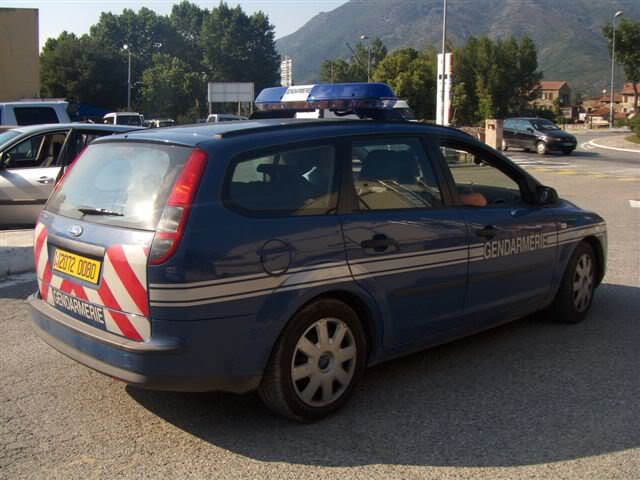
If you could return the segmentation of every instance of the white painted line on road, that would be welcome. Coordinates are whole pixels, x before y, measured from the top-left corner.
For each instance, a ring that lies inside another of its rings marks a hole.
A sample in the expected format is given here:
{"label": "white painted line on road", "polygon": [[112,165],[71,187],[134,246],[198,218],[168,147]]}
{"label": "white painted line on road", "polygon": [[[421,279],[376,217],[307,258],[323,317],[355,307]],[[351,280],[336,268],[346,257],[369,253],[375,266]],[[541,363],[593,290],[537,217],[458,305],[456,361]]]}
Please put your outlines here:
{"label": "white painted line on road", "polygon": [[634,200],[629,200],[630,206],[633,208],[640,208],[640,201]]}
{"label": "white painted line on road", "polygon": [[584,149],[593,149],[594,147],[591,143],[591,141],[580,144],[582,145],[579,146]]}
{"label": "white painted line on road", "polygon": [[594,146],[599,148],[625,152],[632,153],[636,153],[640,154],[640,149],[631,149],[625,148],[613,147],[602,145],[596,142],[595,140],[599,140],[600,139],[595,139],[588,142]]}

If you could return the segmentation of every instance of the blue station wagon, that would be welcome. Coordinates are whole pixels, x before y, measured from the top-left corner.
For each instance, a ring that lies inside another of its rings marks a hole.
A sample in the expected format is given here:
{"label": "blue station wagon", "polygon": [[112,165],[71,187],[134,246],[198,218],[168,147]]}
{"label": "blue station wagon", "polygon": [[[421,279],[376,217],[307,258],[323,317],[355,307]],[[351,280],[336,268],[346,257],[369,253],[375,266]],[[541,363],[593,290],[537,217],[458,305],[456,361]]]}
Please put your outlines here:
{"label": "blue station wagon", "polygon": [[[149,130],[96,140],[79,157],[58,184],[40,216],[35,232],[35,257],[39,290],[28,299],[36,331],[48,344],[78,362],[127,383],[151,389],[244,392],[256,390],[271,410],[297,421],[316,420],[337,410],[348,400],[366,367],[543,310],[558,322],[577,323],[585,318],[606,268],[606,225],[601,217],[565,201],[498,152],[456,129],[395,120],[392,113],[393,92],[384,84],[345,84],[341,85],[267,89],[257,98],[258,118],[273,113],[276,118]],[[317,108],[366,119],[294,119],[295,111]]]}

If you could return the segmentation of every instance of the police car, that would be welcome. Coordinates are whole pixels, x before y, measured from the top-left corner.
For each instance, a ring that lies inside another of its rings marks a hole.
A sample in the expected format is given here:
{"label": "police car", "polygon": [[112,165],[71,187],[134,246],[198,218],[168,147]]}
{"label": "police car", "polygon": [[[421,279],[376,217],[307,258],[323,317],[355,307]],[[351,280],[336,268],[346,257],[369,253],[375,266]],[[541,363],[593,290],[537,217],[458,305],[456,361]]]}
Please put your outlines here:
{"label": "police car", "polygon": [[[38,290],[29,300],[35,331],[51,346],[88,367],[128,383],[150,389],[245,392],[255,390],[273,411],[296,420],[315,420],[337,410],[348,400],[366,367],[507,322],[542,309],[558,322],[575,323],[584,320],[606,268],[607,236],[603,218],[564,200],[498,152],[456,129],[394,120],[394,93],[385,84],[343,84],[267,89],[255,100],[261,118],[253,120],[142,131],[98,139],[82,153],[57,186],[40,217],[34,234]],[[294,119],[296,113],[317,110],[362,117],[358,120]]]}

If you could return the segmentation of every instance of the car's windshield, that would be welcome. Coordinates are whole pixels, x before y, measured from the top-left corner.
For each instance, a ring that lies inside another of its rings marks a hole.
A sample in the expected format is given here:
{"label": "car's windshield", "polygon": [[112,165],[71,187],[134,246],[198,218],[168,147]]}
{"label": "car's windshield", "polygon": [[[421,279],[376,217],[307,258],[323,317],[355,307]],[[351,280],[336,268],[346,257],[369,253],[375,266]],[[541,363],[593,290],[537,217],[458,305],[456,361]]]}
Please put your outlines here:
{"label": "car's windshield", "polygon": [[0,133],[0,148],[11,139],[15,138],[23,133],[24,132],[17,130],[13,129]]}
{"label": "car's windshield", "polygon": [[550,130],[555,130],[559,129],[559,127],[549,120],[545,119],[535,119],[530,121],[534,128],[541,131]]}

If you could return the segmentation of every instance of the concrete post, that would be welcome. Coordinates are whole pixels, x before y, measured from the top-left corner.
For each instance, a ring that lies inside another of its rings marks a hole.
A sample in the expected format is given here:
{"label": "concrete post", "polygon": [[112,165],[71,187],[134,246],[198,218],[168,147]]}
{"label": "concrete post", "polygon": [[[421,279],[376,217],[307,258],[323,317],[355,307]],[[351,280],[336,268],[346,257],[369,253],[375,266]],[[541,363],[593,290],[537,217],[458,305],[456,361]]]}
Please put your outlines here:
{"label": "concrete post", "polygon": [[485,126],[485,143],[495,149],[500,150],[502,149],[503,125],[503,121],[499,119],[487,119]]}

